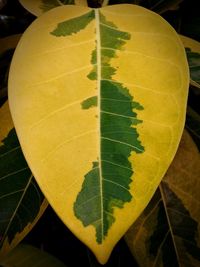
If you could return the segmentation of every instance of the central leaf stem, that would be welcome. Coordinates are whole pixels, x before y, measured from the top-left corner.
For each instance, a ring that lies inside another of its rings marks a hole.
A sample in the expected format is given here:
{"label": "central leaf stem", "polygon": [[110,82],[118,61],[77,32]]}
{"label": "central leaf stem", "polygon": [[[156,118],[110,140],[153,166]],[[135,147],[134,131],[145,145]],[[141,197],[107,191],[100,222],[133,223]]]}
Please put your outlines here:
{"label": "central leaf stem", "polygon": [[[101,63],[102,65],[101,58],[101,42],[100,25],[100,21],[99,10],[97,9],[95,9],[95,13],[96,29],[96,37],[97,63],[97,89],[98,99],[98,103],[97,107],[99,111],[98,118],[98,128],[99,136],[101,137],[101,75]],[[104,210],[103,203],[103,190],[102,175],[101,156],[101,139],[102,138],[98,138],[99,142],[99,176],[100,182],[99,180],[100,187],[100,191],[101,211],[101,233],[102,239],[104,235],[103,226],[103,208]]]}

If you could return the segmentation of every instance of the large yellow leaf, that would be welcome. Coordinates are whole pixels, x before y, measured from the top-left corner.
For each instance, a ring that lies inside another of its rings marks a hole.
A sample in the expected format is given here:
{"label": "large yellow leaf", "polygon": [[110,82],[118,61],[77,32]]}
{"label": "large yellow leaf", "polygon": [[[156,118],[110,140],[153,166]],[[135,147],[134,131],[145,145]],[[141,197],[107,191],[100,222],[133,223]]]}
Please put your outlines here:
{"label": "large yellow leaf", "polygon": [[188,67],[184,48],[178,36],[171,26],[158,15],[143,8],[132,5],[116,5],[94,10],[86,7],[68,6],[55,8],[38,18],[27,30],[19,43],[11,65],[9,80],[9,97],[12,114],[18,135],[26,157],[32,171],[49,202],[63,221],[95,254],[101,263],[106,262],[114,246],[147,205],[171,162],[177,149],[184,125],[186,104],[188,89]]}

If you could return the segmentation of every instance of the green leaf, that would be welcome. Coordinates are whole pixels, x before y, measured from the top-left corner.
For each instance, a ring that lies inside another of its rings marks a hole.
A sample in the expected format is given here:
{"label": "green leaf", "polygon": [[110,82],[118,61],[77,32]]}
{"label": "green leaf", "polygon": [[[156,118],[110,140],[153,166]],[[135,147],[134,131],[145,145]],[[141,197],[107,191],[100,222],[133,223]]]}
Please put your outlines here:
{"label": "green leaf", "polygon": [[200,85],[200,53],[193,52],[190,48],[186,48],[186,52],[189,65],[190,71],[191,79]]}
{"label": "green leaf", "polygon": [[47,12],[49,10],[58,6],[69,4],[74,4],[74,0],[58,0],[60,1],[56,0],[43,0],[39,1],[41,2],[40,8],[42,11],[43,12]]}
{"label": "green leaf", "polygon": [[183,131],[189,79],[188,67],[184,49],[178,36],[170,25],[156,14],[135,5],[115,5],[93,10],[87,7],[68,5],[51,10],[36,20],[24,34],[12,61],[9,80],[9,100],[19,139],[25,154],[40,187],[55,210],[70,229],[94,252],[100,263],[106,262],[114,246],[145,207],[155,191],[174,156]]}
{"label": "green leaf", "polygon": [[4,104],[7,99],[7,85],[8,75],[10,64],[14,50],[19,40],[21,35],[19,34],[15,35],[13,35],[3,38],[0,39],[0,107]]}
{"label": "green leaf", "polygon": [[199,233],[200,211],[200,198],[199,194],[200,186],[199,178],[200,168],[200,156],[198,151],[189,134],[185,131],[182,138],[179,148],[174,160],[154,196],[142,214],[138,219],[131,227],[127,233],[125,238],[132,252],[136,258],[140,266],[144,267],[159,266],[166,266],[195,267],[200,265],[200,240]]}
{"label": "green leaf", "polygon": [[149,8],[155,12],[160,14],[164,14],[163,13],[171,10],[175,10],[179,8],[180,3],[184,1],[182,0],[161,0],[159,1],[155,0],[151,0],[149,1],[145,1],[148,2],[148,8]]}
{"label": "green leaf", "polygon": [[65,5],[74,5],[87,6],[87,0],[19,0],[19,1],[23,7],[36,16],[39,16],[48,11],[54,8],[56,8]]}
{"label": "green leaf", "polygon": [[15,130],[13,126],[8,107],[7,102],[0,110],[1,127],[0,132],[0,206],[0,257],[2,257],[10,250],[19,243],[26,234],[30,231],[42,214],[47,206],[47,203],[44,197],[36,183],[30,170],[24,158]]}
{"label": "green leaf", "polygon": [[185,36],[182,36],[180,35],[182,41],[185,47],[187,58],[190,70],[190,75],[191,83],[192,85],[197,87],[200,88],[200,43],[197,41],[192,39]]}
{"label": "green leaf", "polygon": [[142,0],[109,0],[108,3],[110,5],[118,4],[127,3],[138,5],[140,5],[153,11],[159,14],[163,14],[163,13],[171,10],[175,10],[179,8],[179,4],[184,0],[150,0],[146,1]]}
{"label": "green leaf", "polygon": [[1,267],[8,267],[12,266],[19,267],[48,267],[67,267],[62,262],[51,255],[32,246],[28,245],[20,244],[12,251],[1,261],[0,262]]}
{"label": "green leaf", "polygon": [[186,128],[189,132],[193,138],[196,144],[200,151],[200,115],[194,110],[189,106],[187,107],[186,122]]}

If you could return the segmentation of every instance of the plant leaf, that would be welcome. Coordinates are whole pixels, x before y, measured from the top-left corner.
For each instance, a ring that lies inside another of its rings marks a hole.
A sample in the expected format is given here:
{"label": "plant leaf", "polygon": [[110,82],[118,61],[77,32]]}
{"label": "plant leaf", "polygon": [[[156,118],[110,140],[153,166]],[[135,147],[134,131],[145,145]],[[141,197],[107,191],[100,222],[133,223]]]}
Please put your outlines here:
{"label": "plant leaf", "polygon": [[150,0],[149,2],[148,0],[149,8],[152,10],[157,13],[162,14],[165,12],[172,10],[174,10],[178,9],[180,4],[183,0],[159,0],[161,1],[154,0]]}
{"label": "plant leaf", "polygon": [[199,266],[200,262],[200,243],[199,232],[200,210],[200,198],[199,194],[200,184],[199,180],[200,166],[200,156],[197,148],[188,133],[185,131],[182,138],[178,151],[168,171],[151,201],[145,210],[135,223],[131,227],[128,231],[125,237],[126,241],[137,260],[140,266],[144,267],[159,266],[171,266],[192,267]]}
{"label": "plant leaf", "polygon": [[53,8],[58,7],[64,5],[74,5],[87,6],[87,0],[19,0],[19,1],[23,7],[36,16],[39,16]]}
{"label": "plant leaf", "polygon": [[7,99],[7,85],[8,73],[11,60],[14,50],[21,36],[20,34],[16,34],[18,35],[14,35],[3,38],[0,39],[0,107],[4,104]]}
{"label": "plant leaf", "polygon": [[191,83],[192,85],[197,87],[200,88],[200,44],[199,42],[188,37],[187,37],[180,35],[181,39],[185,47],[188,61],[190,70],[190,75]]}
{"label": "plant leaf", "polygon": [[199,150],[200,150],[200,115],[194,110],[190,107],[188,105],[187,109],[186,122],[186,128],[193,138]]}
{"label": "plant leaf", "polygon": [[43,266],[54,267],[67,267],[62,262],[51,255],[32,246],[28,245],[20,244],[3,259],[0,263],[2,267],[16,266],[17,267],[28,267],[26,266],[33,267]]}
{"label": "plant leaf", "polygon": [[[86,7],[68,6],[53,9],[36,20],[23,36],[14,56],[9,77],[9,97],[12,113],[19,138],[32,171],[47,198],[59,216],[72,231],[91,248],[101,263],[105,263],[114,246],[145,207],[156,189],[174,156],[183,130],[188,87],[188,66],[183,46],[174,30],[159,16],[141,7],[130,5],[116,5],[94,10]],[[66,27],[73,22],[74,28]]]}
{"label": "plant leaf", "polygon": [[0,258],[1,258],[20,242],[27,233],[31,230],[43,213],[47,206],[47,202],[44,198],[33,177],[29,168],[28,167],[23,155],[14,129],[7,102],[0,108],[0,141],[1,139],[0,148]]}

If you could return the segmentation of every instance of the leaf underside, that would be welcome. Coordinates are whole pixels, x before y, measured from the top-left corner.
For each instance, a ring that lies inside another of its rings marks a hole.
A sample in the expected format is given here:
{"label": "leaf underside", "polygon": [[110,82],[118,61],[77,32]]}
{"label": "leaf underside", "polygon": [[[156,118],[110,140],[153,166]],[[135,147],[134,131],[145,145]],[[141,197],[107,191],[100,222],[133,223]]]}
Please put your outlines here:
{"label": "leaf underside", "polygon": [[138,138],[139,137],[136,126],[143,121],[137,119],[136,110],[142,110],[143,108],[138,102],[133,101],[133,96],[129,94],[129,89],[122,84],[114,80],[112,76],[117,72],[117,68],[112,67],[110,60],[117,57],[117,51],[123,49],[123,46],[131,37],[129,33],[121,31],[111,22],[107,21],[100,11],[93,10],[79,17],[59,23],[57,27],[51,34],[57,37],[62,36],[67,36],[78,32],[86,27],[92,20],[96,20],[98,24],[96,31],[96,49],[92,52],[91,61],[93,67],[92,71],[87,75],[88,79],[97,81],[98,96],[93,96],[82,102],[82,110],[96,107],[98,108],[99,130],[100,141],[99,142],[99,157],[92,162],[92,169],[85,175],[81,190],[78,195],[74,204],[74,212],[76,217],[81,220],[84,226],[94,225],[96,232],[96,241],[101,244],[107,235],[109,229],[115,220],[113,213],[115,208],[123,208],[124,204],[131,201],[132,196],[129,190],[132,176],[134,172],[133,166],[128,159],[132,152],[142,153],[144,148]]}

